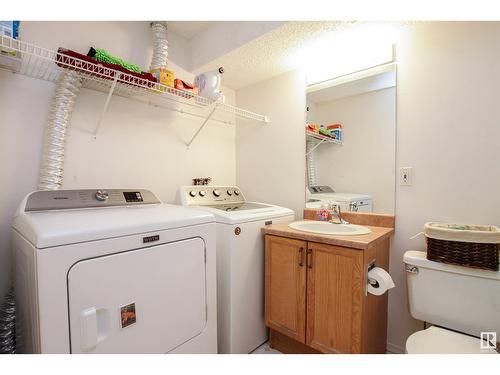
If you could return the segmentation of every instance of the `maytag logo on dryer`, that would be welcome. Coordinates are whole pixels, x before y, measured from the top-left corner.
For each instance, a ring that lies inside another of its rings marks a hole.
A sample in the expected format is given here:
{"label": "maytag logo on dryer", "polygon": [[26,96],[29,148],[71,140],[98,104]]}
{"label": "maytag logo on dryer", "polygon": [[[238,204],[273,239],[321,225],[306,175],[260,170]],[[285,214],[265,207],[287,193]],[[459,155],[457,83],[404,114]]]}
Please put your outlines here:
{"label": "maytag logo on dryer", "polygon": [[480,344],[480,348],[483,349],[496,349],[497,345],[497,333],[495,332],[481,332],[480,339],[481,337]]}
{"label": "maytag logo on dryer", "polygon": [[143,243],[149,243],[157,241],[159,241],[160,237],[159,235],[155,235],[151,236],[143,237]]}

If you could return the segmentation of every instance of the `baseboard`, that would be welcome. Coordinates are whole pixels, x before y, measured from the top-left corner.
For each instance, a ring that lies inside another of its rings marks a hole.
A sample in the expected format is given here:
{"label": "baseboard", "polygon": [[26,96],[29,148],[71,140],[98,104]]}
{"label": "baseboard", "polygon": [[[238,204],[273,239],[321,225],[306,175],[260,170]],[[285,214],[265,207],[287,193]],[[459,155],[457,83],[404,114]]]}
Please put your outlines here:
{"label": "baseboard", "polygon": [[387,351],[391,353],[398,354],[404,354],[405,352],[405,348],[401,347],[402,346],[395,345],[391,343],[387,342]]}
{"label": "baseboard", "polygon": [[321,354],[318,351],[308,346],[274,330],[270,328],[270,339],[269,341],[270,347],[282,353],[287,354]]}

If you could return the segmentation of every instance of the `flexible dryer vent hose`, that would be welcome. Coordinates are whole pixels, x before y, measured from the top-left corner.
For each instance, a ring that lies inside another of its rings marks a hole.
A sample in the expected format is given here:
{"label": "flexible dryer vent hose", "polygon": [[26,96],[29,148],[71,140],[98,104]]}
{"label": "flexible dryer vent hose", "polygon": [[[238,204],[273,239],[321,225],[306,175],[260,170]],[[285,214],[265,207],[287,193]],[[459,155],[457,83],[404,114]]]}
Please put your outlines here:
{"label": "flexible dryer vent hose", "polygon": [[307,140],[306,143],[306,156],[307,178],[308,186],[316,186],[317,184],[316,164],[315,151],[313,148],[315,146],[315,142],[311,140]]}
{"label": "flexible dryer vent hose", "polygon": [[82,79],[74,72],[69,71],[61,73],[58,79],[54,95],[50,109],[48,121],[45,130],[43,148],[38,187],[39,190],[56,190],[62,187],[63,173],[66,139],[69,126],[76,99],[82,85]]}
{"label": "flexible dryer vent hose", "polygon": [[150,70],[161,68],[165,68],[168,63],[168,50],[167,31],[167,27],[165,22],[153,21],[151,25],[153,40],[153,53],[152,60],[150,66]]}
{"label": "flexible dryer vent hose", "polygon": [[13,287],[11,287],[8,293],[5,297],[0,307],[0,354],[16,354],[16,327],[15,312],[16,312]]}
{"label": "flexible dryer vent hose", "polygon": [[[42,157],[39,175],[39,179],[38,190],[56,190],[62,187],[63,173],[66,139],[71,117],[77,97],[83,81],[76,73],[68,71],[60,74],[50,109],[48,122],[45,131]],[[167,30],[166,23],[156,21],[151,23],[153,38],[153,55],[151,63],[151,69],[155,68],[166,67],[168,60],[168,53]]]}

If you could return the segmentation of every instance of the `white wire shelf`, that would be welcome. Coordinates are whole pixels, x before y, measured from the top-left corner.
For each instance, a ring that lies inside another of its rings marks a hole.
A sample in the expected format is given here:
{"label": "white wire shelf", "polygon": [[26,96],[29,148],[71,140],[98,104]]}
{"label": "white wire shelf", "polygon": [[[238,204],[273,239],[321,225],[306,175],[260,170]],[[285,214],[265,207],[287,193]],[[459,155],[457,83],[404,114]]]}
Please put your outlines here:
{"label": "white wire shelf", "polygon": [[337,144],[341,145],[342,141],[320,134],[312,132],[305,130],[306,136],[306,138],[311,139],[317,141],[317,143],[311,148],[306,152],[306,157],[310,154],[318,147],[322,144],[327,143],[333,144]]}
{"label": "white wire shelf", "polygon": [[323,143],[327,143],[342,144],[342,141],[320,134],[312,132],[306,130],[306,136],[310,139],[312,139],[320,141]]}
{"label": "white wire shelf", "polygon": [[[52,82],[56,82],[62,73],[72,71],[82,79],[84,88],[107,93],[108,97],[104,106],[102,114],[97,123],[95,133],[96,135],[112,94],[156,106],[162,107],[182,113],[203,118],[203,124],[188,144],[189,146],[217,109],[240,118],[266,123],[269,123],[268,117],[227,104],[222,100],[216,101],[139,77],[106,67],[101,64],[87,61],[16,39],[0,36],[0,47],[2,51],[14,52],[16,56],[12,56],[4,54],[0,54],[0,68],[34,78]],[[206,113],[201,115],[196,112],[189,112],[186,108],[205,109]],[[231,124],[233,122],[213,119],[215,121]]]}

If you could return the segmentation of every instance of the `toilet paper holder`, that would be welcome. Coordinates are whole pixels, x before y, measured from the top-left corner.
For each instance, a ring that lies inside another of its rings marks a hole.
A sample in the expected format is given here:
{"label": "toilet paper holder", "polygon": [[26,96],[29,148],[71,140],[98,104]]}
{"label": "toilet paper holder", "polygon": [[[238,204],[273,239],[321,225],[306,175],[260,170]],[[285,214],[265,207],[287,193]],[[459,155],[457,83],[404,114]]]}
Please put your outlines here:
{"label": "toilet paper holder", "polygon": [[372,286],[376,287],[377,289],[379,286],[379,285],[378,281],[375,280],[371,278],[368,278],[368,283]]}
{"label": "toilet paper holder", "polygon": [[376,259],[373,259],[367,264],[366,269],[366,278],[367,282],[364,287],[365,296],[369,295],[368,294],[368,289],[367,287],[369,283],[371,286],[378,287],[379,285],[379,283],[375,280],[369,277],[368,276],[369,271],[374,268],[375,268]]}

